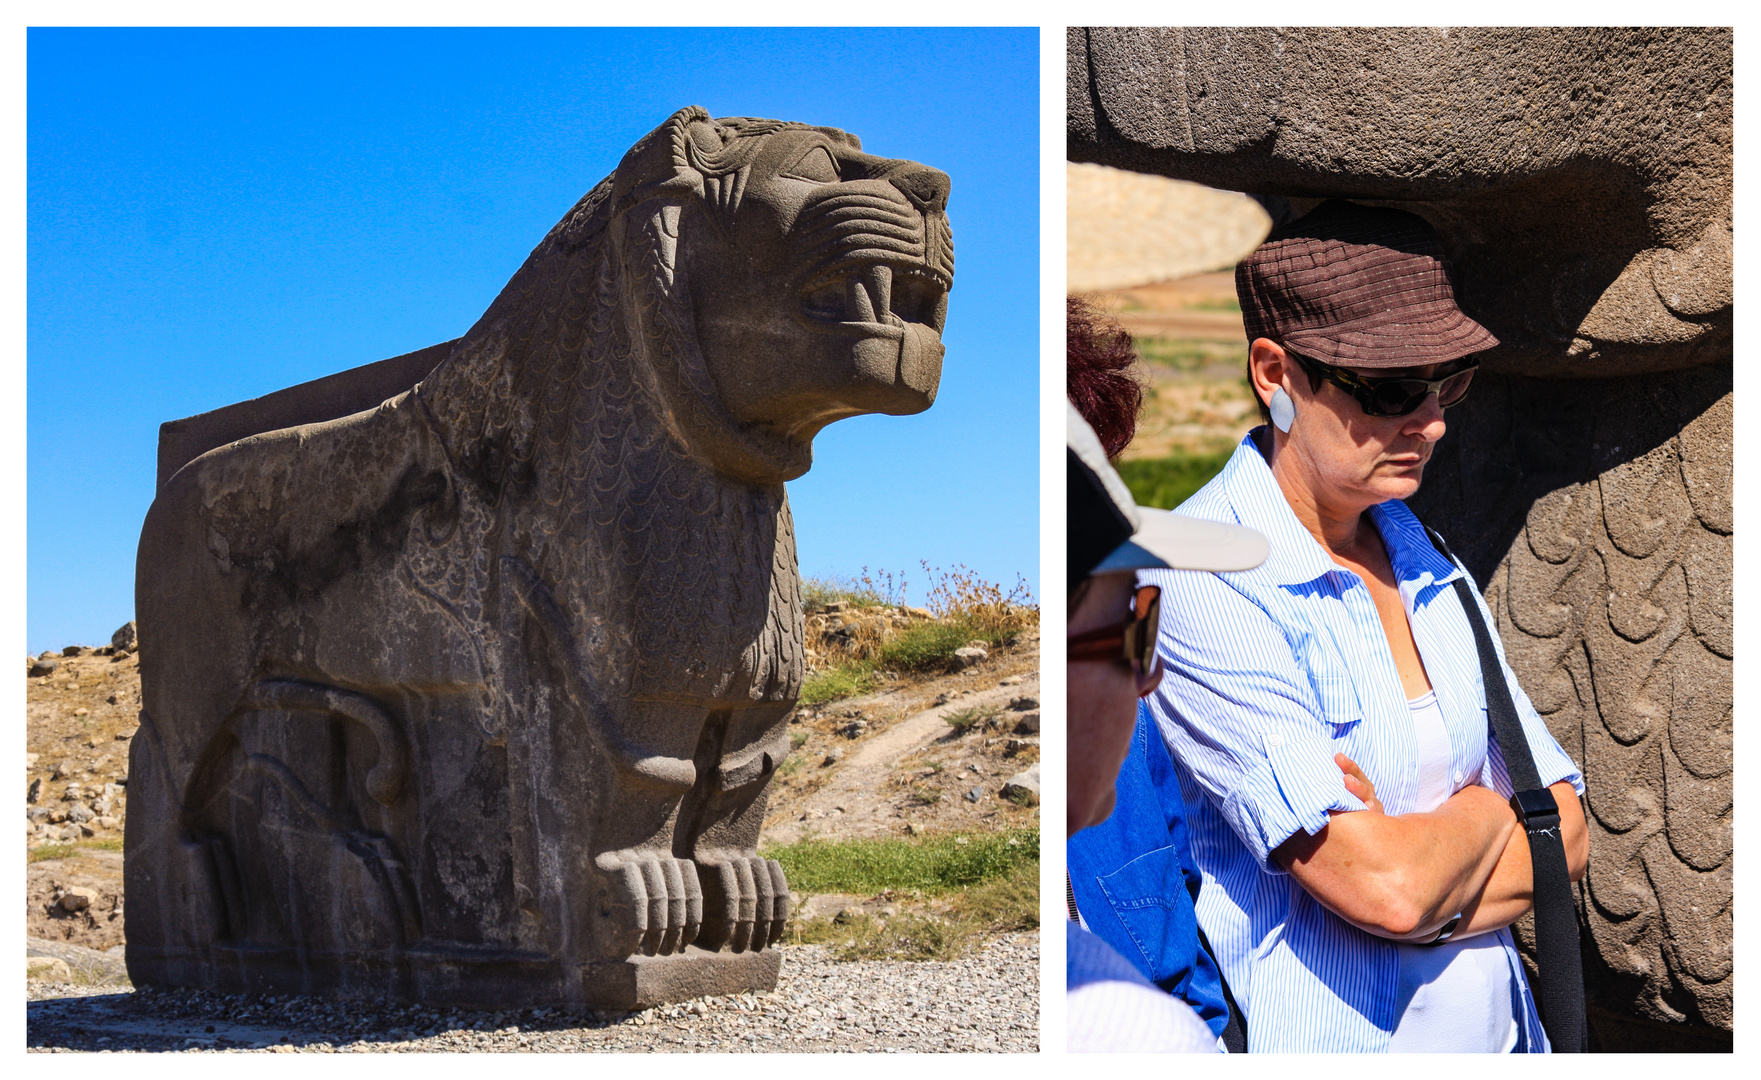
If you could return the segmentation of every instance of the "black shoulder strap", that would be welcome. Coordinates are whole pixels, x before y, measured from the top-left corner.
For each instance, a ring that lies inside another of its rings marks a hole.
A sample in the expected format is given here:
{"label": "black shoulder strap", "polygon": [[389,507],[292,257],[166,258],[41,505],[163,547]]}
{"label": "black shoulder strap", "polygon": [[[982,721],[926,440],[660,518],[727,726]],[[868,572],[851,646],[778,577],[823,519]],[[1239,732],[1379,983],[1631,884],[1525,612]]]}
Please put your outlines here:
{"label": "black shoulder strap", "polygon": [[[1554,1052],[1587,1052],[1587,1036],[1578,921],[1559,825],[1558,806],[1550,790],[1542,786],[1528,741],[1524,735],[1487,626],[1469,580],[1465,575],[1452,583],[1473,632],[1480,662],[1489,721],[1515,792],[1511,803],[1527,834],[1531,856],[1539,981],[1536,1004]],[[1452,562],[1460,564],[1436,530],[1425,529],[1436,549]]]}

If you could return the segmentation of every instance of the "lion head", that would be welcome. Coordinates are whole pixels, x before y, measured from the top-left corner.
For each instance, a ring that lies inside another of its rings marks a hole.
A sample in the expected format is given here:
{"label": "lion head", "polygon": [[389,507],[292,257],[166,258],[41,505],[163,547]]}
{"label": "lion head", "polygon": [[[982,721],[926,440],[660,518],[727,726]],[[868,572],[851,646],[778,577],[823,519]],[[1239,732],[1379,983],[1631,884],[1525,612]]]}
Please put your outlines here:
{"label": "lion head", "polygon": [[711,119],[702,108],[683,109],[631,148],[618,167],[551,231],[488,311],[428,381],[423,392],[462,460],[519,464],[559,417],[584,415],[560,399],[604,393],[605,367],[631,372],[636,411],[651,413],[686,453],[720,474],[757,483],[778,483],[807,471],[813,435],[832,421],[865,413],[910,414],[933,403],[943,358],[941,335],[953,270],[952,240],[945,211],[950,179],[925,165],[862,154],[858,138],[836,129],[749,118]]}

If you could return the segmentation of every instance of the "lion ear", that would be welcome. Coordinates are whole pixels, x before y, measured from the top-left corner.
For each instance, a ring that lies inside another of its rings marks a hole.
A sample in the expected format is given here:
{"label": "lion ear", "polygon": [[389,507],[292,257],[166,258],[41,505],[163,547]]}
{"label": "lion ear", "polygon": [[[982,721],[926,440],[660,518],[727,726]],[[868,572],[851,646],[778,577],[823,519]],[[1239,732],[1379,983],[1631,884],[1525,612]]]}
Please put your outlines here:
{"label": "lion ear", "polygon": [[706,110],[698,106],[689,106],[678,111],[665,122],[640,140],[626,153],[615,173],[615,208],[619,211],[652,198],[666,196],[703,195],[703,178],[690,164],[686,148],[693,124],[706,124],[711,120]]}
{"label": "lion ear", "polygon": [[862,152],[862,145],[858,136],[838,128],[826,127],[816,127],[815,130],[823,133],[835,140],[841,142],[852,150],[858,152]]}

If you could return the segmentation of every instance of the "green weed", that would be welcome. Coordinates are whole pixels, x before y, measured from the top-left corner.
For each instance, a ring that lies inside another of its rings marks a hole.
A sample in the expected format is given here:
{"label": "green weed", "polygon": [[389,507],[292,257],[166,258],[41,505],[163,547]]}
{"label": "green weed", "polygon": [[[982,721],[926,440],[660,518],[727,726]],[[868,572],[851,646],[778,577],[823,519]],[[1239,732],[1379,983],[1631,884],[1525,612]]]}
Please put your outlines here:
{"label": "green weed", "polygon": [[107,838],[71,842],[51,843],[32,849],[28,852],[27,861],[33,862],[73,857],[83,851],[104,851],[121,852],[125,846],[122,837],[109,837]]}
{"label": "green weed", "polygon": [[1208,311],[1215,311],[1240,313],[1241,309],[1237,299],[1217,299],[1195,300],[1183,305],[1187,310]]}
{"label": "green weed", "polygon": [[943,718],[957,733],[963,734],[974,727],[982,725],[1001,714],[1001,706],[974,706],[958,710],[945,714]]}
{"label": "green weed", "polygon": [[947,833],[915,838],[831,840],[809,839],[766,851],[766,856],[780,861],[793,891],[809,894],[828,892],[877,893],[885,889],[920,890],[928,895],[944,895],[1007,874],[1015,865],[1029,861],[1037,864],[1039,856],[1039,829],[1035,827],[996,833]]}
{"label": "green weed", "polygon": [[828,603],[841,602],[856,608],[868,608],[884,606],[899,606],[904,604],[907,584],[902,575],[896,579],[892,573],[884,570],[872,573],[865,566],[858,578],[838,576],[816,578],[803,578],[801,584],[801,598],[804,609],[809,612],[821,609]]}
{"label": "green weed", "polygon": [[896,634],[881,647],[879,661],[882,666],[901,671],[922,671],[945,666],[951,659],[955,651],[964,646],[982,632],[979,627],[962,620],[954,622],[924,622],[909,627]]}
{"label": "green weed", "polygon": [[1139,505],[1172,510],[1202,487],[1222,469],[1235,451],[1231,449],[1210,454],[1181,454],[1159,459],[1124,460],[1118,463],[1117,471]]}
{"label": "green weed", "polygon": [[989,931],[1033,930],[1039,927],[1039,862],[1035,860],[1015,863],[1008,872],[961,892],[952,898],[950,907],[955,917],[977,922]]}
{"label": "green weed", "polygon": [[950,895],[943,914],[902,913],[887,919],[862,914],[841,922],[824,918],[801,921],[792,926],[794,942],[830,945],[837,960],[891,959],[948,961],[961,957],[972,944],[996,932],[1030,931],[1039,928],[1038,861],[1023,858],[1004,872]]}
{"label": "green weed", "polygon": [[1138,337],[1132,343],[1143,362],[1161,365],[1185,373],[1195,372],[1208,368],[1226,368],[1245,371],[1248,355],[1247,342],[1220,342],[1179,338]]}
{"label": "green weed", "polygon": [[811,674],[804,680],[799,702],[804,707],[866,693],[875,683],[875,662],[868,660],[854,660]]}

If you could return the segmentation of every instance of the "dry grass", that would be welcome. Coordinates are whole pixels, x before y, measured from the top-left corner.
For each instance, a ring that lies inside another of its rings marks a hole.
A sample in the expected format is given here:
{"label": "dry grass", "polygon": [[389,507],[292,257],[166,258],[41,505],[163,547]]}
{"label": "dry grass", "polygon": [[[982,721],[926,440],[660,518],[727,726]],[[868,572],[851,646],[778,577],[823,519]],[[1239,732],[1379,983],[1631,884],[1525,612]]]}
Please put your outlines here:
{"label": "dry grass", "polygon": [[1038,607],[1022,578],[1009,590],[984,580],[962,564],[947,571],[922,564],[929,585],[924,608],[904,604],[908,582],[887,572],[872,574],[865,568],[861,577],[850,581],[818,579],[804,582],[803,596],[810,612],[806,627],[810,671],[799,700],[807,706],[859,695],[904,675],[939,673],[950,669],[955,651],[975,641],[990,647],[1011,645],[1023,630],[1038,624]]}
{"label": "dry grass", "polygon": [[999,719],[1004,711],[1000,705],[967,707],[944,714],[944,718],[954,731],[963,734],[973,727],[1000,727]]}
{"label": "dry grass", "polygon": [[33,862],[69,858],[88,850],[119,852],[123,850],[124,839],[118,835],[99,839],[91,839],[74,842],[60,842],[45,844],[29,850],[27,856],[27,862]]}

